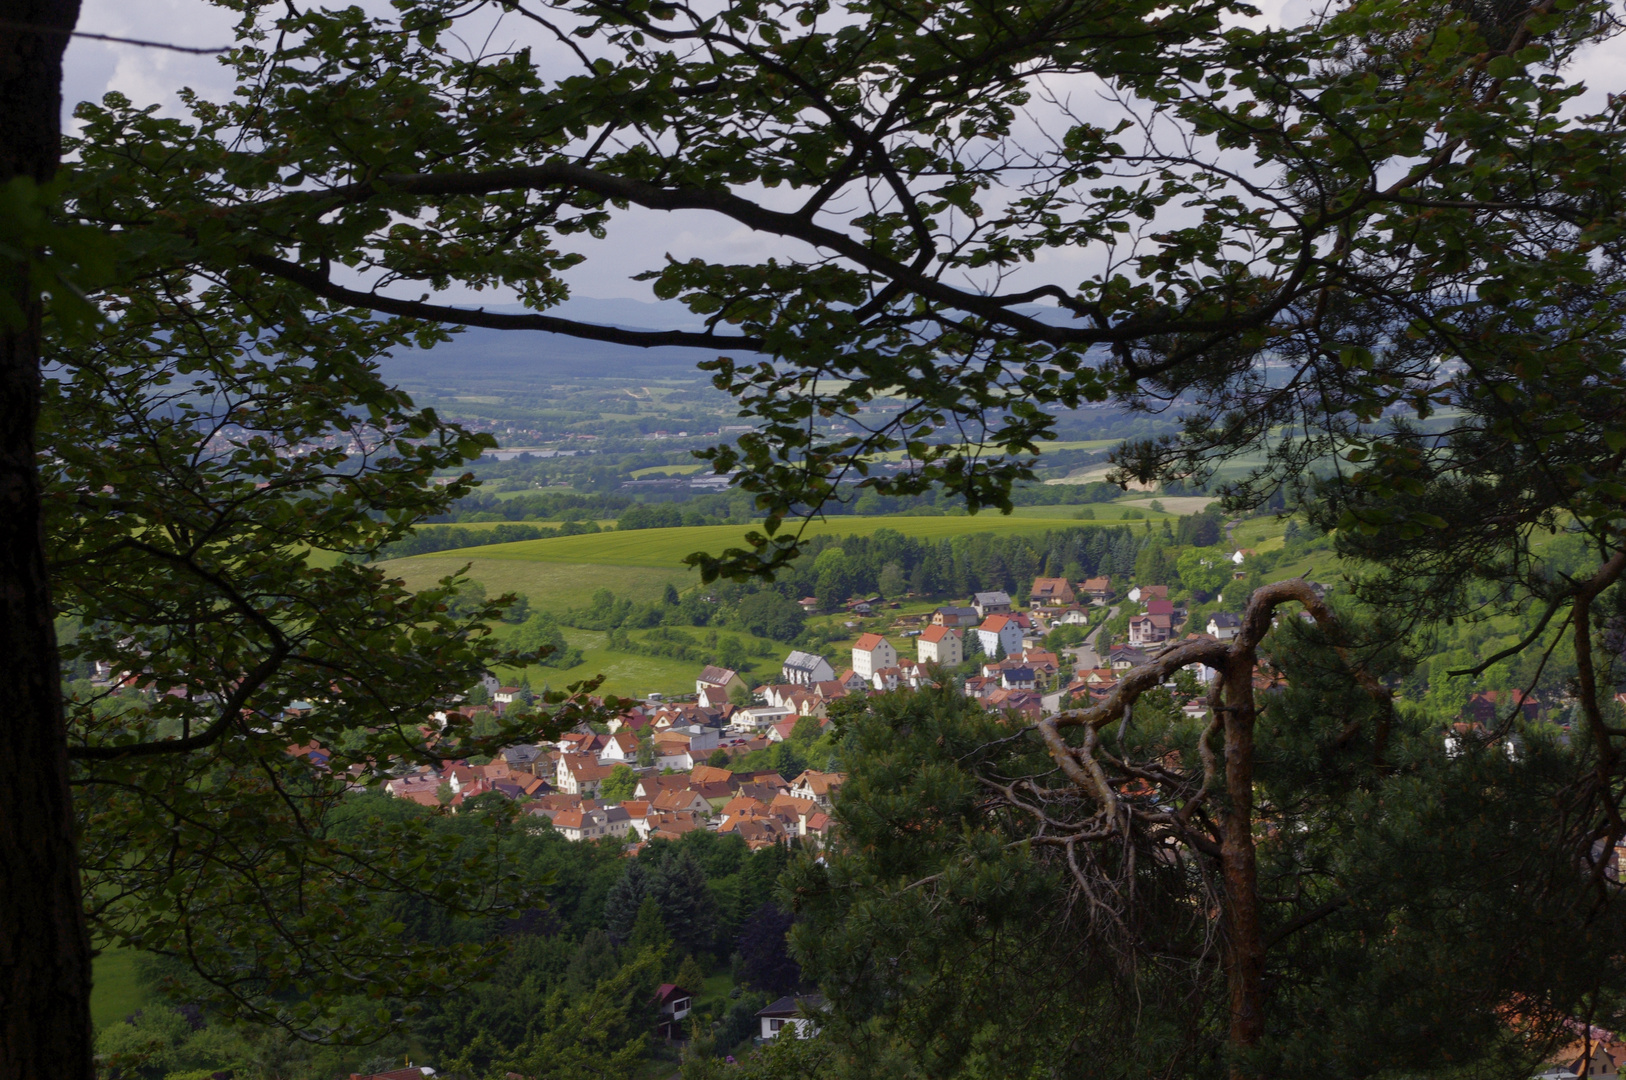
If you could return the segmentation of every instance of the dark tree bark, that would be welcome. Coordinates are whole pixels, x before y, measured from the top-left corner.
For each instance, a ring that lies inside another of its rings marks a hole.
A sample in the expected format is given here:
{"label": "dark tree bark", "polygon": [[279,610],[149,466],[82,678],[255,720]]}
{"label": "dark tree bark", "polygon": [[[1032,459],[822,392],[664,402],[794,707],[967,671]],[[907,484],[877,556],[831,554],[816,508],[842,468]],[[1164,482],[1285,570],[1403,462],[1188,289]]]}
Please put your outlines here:
{"label": "dark tree bark", "polygon": [[[68,762],[57,651],[43,545],[39,480],[35,464],[35,427],[39,404],[41,307],[24,286],[13,283],[26,315],[23,325],[0,325],[0,776],[0,953],[0,1080],[93,1077],[89,1000],[91,980],[89,941],[83,916],[68,783]],[[52,179],[59,165],[62,57],[78,14],[78,0],[0,0],[0,185],[22,176],[41,183]]]}
{"label": "dark tree bark", "polygon": [[[1265,956],[1258,891],[1257,854],[1253,835],[1254,729],[1257,717],[1254,693],[1255,642],[1268,630],[1272,608],[1250,607],[1250,625],[1244,627],[1222,676],[1224,683],[1223,727],[1226,799],[1220,817],[1223,838],[1221,860],[1225,904],[1223,941],[1230,1007],[1229,1043],[1235,1051],[1255,1047],[1264,1035],[1264,990]],[[1249,1075],[1242,1063],[1234,1063],[1230,1074],[1238,1080]]]}

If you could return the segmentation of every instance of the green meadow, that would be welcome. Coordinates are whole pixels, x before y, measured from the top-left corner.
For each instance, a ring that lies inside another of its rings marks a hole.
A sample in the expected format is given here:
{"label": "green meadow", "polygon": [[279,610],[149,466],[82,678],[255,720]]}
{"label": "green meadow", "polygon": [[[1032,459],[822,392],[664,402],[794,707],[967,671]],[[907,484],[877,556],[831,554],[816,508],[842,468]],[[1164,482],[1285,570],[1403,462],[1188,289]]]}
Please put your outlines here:
{"label": "green meadow", "polygon": [[[470,559],[674,569],[682,569],[684,557],[697,551],[719,552],[725,548],[742,545],[752,526],[718,525],[608,532],[493,545],[437,553],[394,562],[395,567],[428,559],[445,560]],[[1073,517],[1074,507],[1045,507],[1047,516],[985,514],[937,517],[891,516],[836,517],[808,524],[806,535],[870,535],[887,528],[909,536],[931,539],[979,533],[1032,535],[1091,524]]]}
{"label": "green meadow", "polygon": [[[606,632],[567,627],[562,629],[568,645],[582,650],[582,662],[568,669],[537,666],[525,670],[533,688],[563,689],[569,685],[601,675],[605,676],[599,692],[624,696],[643,696],[653,691],[668,695],[693,693],[702,662],[636,654],[608,649]],[[737,627],[718,628],[718,635],[738,638],[754,654],[744,671],[762,681],[777,681],[777,673],[792,647],[783,643],[755,636]],[[706,628],[683,627],[679,629],[702,643],[709,632]],[[517,679],[520,672],[503,669],[496,673],[505,680]],[[500,623],[495,629],[500,637],[509,634],[516,628]],[[628,635],[636,641],[648,633],[644,630],[631,630]]]}
{"label": "green meadow", "polygon": [[98,1029],[117,1022],[142,1008],[145,998],[138,981],[136,967],[137,952],[129,949],[107,949],[95,957],[93,964],[93,987],[91,999],[92,1021]]}

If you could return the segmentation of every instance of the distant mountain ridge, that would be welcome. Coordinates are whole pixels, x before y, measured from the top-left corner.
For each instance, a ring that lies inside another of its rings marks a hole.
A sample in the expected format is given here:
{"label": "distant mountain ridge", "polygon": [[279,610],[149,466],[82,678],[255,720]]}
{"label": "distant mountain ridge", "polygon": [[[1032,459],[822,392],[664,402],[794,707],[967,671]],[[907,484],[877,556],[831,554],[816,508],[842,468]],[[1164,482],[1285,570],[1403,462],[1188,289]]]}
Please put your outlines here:
{"label": "distant mountain ridge", "polygon": [[[689,373],[698,378],[697,363],[716,358],[723,350],[675,347],[641,348],[542,332],[464,328],[451,341],[427,350],[402,351],[381,363],[385,377],[409,389],[472,392],[484,383],[535,383],[560,378],[679,378]],[[547,313],[597,324],[632,329],[704,330],[704,321],[679,302],[580,297],[570,299]],[[1029,305],[1019,309],[1047,322],[1065,323],[1070,317],[1058,308]],[[526,313],[522,305],[477,305],[494,312]],[[737,353],[736,358],[746,359],[753,354]]]}

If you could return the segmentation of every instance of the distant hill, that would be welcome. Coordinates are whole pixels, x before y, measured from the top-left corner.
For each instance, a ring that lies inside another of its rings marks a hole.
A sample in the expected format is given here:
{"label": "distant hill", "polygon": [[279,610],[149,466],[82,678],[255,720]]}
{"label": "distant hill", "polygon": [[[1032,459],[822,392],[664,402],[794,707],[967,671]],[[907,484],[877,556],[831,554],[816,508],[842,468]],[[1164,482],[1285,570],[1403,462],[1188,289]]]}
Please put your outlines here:
{"label": "distant hill", "polygon": [[[532,385],[553,378],[667,379],[699,375],[695,366],[720,354],[708,349],[662,347],[645,349],[540,332],[466,328],[451,341],[428,350],[404,351],[383,363],[385,377],[407,388],[478,394],[484,388]],[[575,298],[548,313],[623,328],[704,330],[704,322],[677,301],[646,302],[628,299]],[[1034,307],[1022,309],[1047,321],[1063,322],[1067,317],[1056,308]],[[522,314],[526,309],[516,305],[489,305],[487,310]],[[743,360],[754,354],[736,354]]]}
{"label": "distant hill", "polygon": [[[382,363],[385,377],[411,390],[424,388],[473,394],[489,388],[544,383],[551,378],[603,378],[656,379],[698,375],[696,365],[719,354],[710,350],[665,347],[645,349],[542,332],[464,328],[451,341],[427,350],[404,351]],[[678,302],[649,302],[584,298],[572,300],[548,313],[600,324],[639,329],[703,329],[703,323]],[[516,305],[491,305],[487,310],[524,314],[525,309]]]}

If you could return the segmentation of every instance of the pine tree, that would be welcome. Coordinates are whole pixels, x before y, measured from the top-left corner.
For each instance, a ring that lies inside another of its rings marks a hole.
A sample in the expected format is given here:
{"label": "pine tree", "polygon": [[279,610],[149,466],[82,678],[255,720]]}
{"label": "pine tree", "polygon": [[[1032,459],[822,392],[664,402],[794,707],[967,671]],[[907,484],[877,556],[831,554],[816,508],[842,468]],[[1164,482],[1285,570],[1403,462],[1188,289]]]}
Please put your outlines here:
{"label": "pine tree", "polygon": [[614,946],[604,933],[592,928],[583,938],[565,973],[565,985],[577,994],[588,992],[601,981],[615,972],[619,967]]}
{"label": "pine tree", "polygon": [[664,949],[670,946],[672,939],[662,914],[659,902],[652,896],[645,896],[638,907],[636,917],[627,941],[628,948],[633,950]]}
{"label": "pine tree", "polygon": [[698,995],[703,989],[706,976],[704,970],[692,955],[685,957],[672,980],[678,987]]}
{"label": "pine tree", "polygon": [[742,929],[736,945],[739,961],[738,978],[747,985],[775,996],[791,993],[797,989],[801,980],[801,970],[788,950],[787,935],[793,923],[792,916],[770,902],[759,907]]}
{"label": "pine tree", "polygon": [[650,896],[658,904],[656,909],[673,941],[679,949],[692,953],[708,952],[713,948],[716,919],[716,909],[704,872],[687,846],[670,850],[663,856],[650,882]]}
{"label": "pine tree", "polygon": [[627,863],[626,870],[611,888],[606,900],[605,913],[606,930],[611,940],[619,944],[628,942],[640,915],[640,907],[649,893],[649,875],[641,863],[633,859]]}

